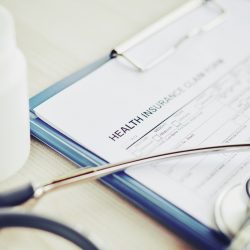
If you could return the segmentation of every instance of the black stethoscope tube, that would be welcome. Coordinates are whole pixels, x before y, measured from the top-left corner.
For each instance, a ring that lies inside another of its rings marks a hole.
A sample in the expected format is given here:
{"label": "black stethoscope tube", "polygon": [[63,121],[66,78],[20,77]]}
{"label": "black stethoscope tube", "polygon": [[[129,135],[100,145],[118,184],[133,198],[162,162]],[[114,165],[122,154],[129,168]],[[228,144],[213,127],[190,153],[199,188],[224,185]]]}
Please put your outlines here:
{"label": "black stethoscope tube", "polygon": [[0,211],[0,228],[22,227],[26,228],[30,228],[37,229],[49,232],[62,237],[67,240],[68,240],[83,249],[94,250],[98,249],[94,244],[81,234],[69,227],[63,224],[37,215],[20,213],[14,212],[8,212]]}
{"label": "black stethoscope tube", "polygon": [[[53,220],[36,215],[32,214],[25,213],[21,213],[6,211],[0,211],[0,229],[16,227],[25,228],[30,228],[37,229],[51,233],[61,237],[71,242],[79,247],[83,249],[94,250],[98,249],[93,243],[84,236],[68,226]],[[0,208],[11,207],[16,206],[22,204],[27,201],[34,197],[35,190],[31,184],[27,184],[16,190],[0,194]]]}
{"label": "black stethoscope tube", "polygon": [[33,198],[35,190],[31,184],[27,184],[15,190],[8,192],[4,193],[0,193],[0,208],[3,207],[11,207],[16,206],[22,204],[32,198]]}

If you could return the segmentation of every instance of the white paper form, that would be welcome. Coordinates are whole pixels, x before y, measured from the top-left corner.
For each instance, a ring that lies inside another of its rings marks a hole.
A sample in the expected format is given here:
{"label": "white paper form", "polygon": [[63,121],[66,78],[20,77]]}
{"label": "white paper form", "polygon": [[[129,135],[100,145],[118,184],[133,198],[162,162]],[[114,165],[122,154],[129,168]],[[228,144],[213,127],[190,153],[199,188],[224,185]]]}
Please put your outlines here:
{"label": "white paper form", "polygon": [[[110,61],[94,72],[65,90],[59,93],[35,109],[36,114],[44,121],[103,158],[111,162],[118,161],[136,156],[152,154],[173,149],[192,147],[200,145],[208,145],[250,140],[249,108],[250,100],[250,36],[249,32],[250,16],[250,2],[246,0],[224,0],[219,2],[230,12],[227,21],[211,32],[195,38],[187,43],[177,51],[174,55],[152,69],[143,73],[128,67],[116,59]],[[149,166],[145,168],[128,169],[126,173],[207,225],[213,227],[212,212],[213,199],[222,186],[230,183],[250,172],[248,164],[248,156],[240,157],[234,155],[201,161],[201,165],[190,163],[175,167]],[[145,53],[154,49],[147,47]]]}

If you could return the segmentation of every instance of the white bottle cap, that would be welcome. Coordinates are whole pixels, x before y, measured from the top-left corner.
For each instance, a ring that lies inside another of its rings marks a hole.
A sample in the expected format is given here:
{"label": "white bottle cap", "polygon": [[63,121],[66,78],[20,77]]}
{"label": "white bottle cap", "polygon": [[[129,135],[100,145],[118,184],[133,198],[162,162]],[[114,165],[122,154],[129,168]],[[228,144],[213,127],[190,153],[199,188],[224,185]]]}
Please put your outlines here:
{"label": "white bottle cap", "polygon": [[0,43],[0,53],[1,57],[5,57],[3,56],[7,55],[13,51],[16,47],[16,39],[15,34],[14,23],[12,18],[8,11],[1,6],[0,7],[0,38],[1,36]]}

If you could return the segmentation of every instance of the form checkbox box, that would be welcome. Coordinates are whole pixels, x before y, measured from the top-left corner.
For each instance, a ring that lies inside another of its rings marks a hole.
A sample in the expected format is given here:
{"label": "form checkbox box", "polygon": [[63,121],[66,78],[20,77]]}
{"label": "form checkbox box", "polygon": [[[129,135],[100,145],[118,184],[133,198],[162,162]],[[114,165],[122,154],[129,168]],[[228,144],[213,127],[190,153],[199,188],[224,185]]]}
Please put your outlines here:
{"label": "form checkbox box", "polygon": [[178,127],[182,124],[181,123],[177,121],[173,121],[172,124],[173,125],[176,127]]}
{"label": "form checkbox box", "polygon": [[158,135],[155,135],[151,138],[155,141],[160,141],[161,139],[162,138]]}

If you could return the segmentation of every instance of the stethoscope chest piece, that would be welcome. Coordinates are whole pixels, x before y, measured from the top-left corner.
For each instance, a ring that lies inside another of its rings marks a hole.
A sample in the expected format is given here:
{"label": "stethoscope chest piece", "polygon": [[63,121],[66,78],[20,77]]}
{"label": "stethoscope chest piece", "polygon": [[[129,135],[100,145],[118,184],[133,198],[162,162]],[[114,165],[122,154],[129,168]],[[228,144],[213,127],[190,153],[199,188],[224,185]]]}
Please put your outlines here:
{"label": "stethoscope chest piece", "polygon": [[214,214],[216,223],[221,232],[230,237],[233,237],[239,230],[245,221],[248,214],[248,205],[249,199],[244,189],[244,185],[239,184],[225,190],[219,195],[216,201],[215,206]]}

